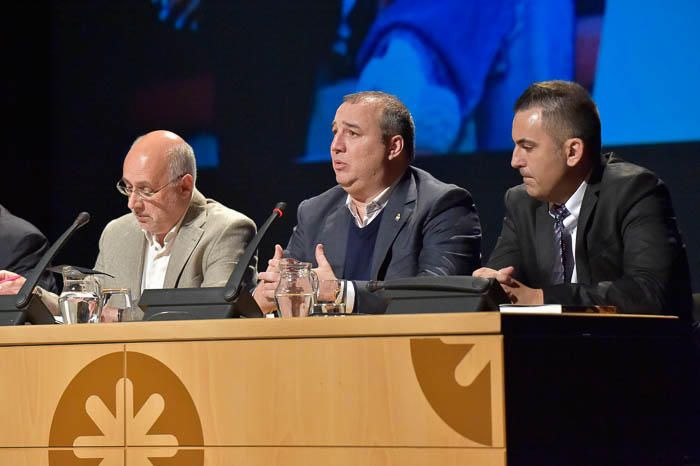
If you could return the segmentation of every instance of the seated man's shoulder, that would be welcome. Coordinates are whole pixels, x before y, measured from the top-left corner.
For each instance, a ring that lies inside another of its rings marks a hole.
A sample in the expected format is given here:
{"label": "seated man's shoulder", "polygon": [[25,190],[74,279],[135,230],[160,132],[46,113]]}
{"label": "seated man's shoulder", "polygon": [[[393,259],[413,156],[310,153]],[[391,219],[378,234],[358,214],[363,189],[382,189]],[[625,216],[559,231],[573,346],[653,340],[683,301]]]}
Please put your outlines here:
{"label": "seated man's shoulder", "polygon": [[640,191],[655,190],[658,186],[663,185],[663,181],[652,171],[639,165],[624,160],[612,154],[606,155],[607,161],[603,174],[601,186],[602,193],[608,192],[612,196],[617,198],[631,190]]}
{"label": "seated man's shoulder", "polygon": [[663,181],[652,171],[644,167],[626,161],[612,154],[606,155],[607,161],[600,185],[600,202],[617,206],[622,211],[626,211],[633,205],[643,198],[652,197],[665,200],[664,202],[671,202],[671,195]]}
{"label": "seated man's shoulder", "polygon": [[0,218],[0,236],[3,240],[3,242],[12,241],[19,241],[29,236],[33,237],[38,236],[43,238],[44,235],[31,223],[6,211],[5,210]]}
{"label": "seated man's shoulder", "polygon": [[206,199],[205,207],[207,214],[207,221],[212,222],[225,224],[232,223],[254,224],[253,220],[246,215],[219,202],[212,199]]}
{"label": "seated man's shoulder", "polygon": [[417,190],[421,193],[434,193],[438,194],[450,191],[458,191],[469,192],[464,188],[452,183],[444,182],[425,170],[412,166],[410,168],[413,177],[416,183]]}
{"label": "seated man's shoulder", "polygon": [[439,206],[462,205],[472,208],[474,203],[471,193],[465,188],[452,183],[448,183],[440,180],[428,172],[419,168],[411,166],[410,170],[416,187],[416,195],[422,205],[426,206],[433,205],[437,202]]}
{"label": "seated man's shoulder", "polygon": [[299,207],[303,204],[304,208],[309,208],[315,211],[323,210],[325,208],[330,208],[340,202],[344,203],[347,197],[347,193],[338,184],[315,196],[303,200]]}
{"label": "seated man's shoulder", "polygon": [[104,229],[104,234],[110,234],[115,232],[119,232],[123,231],[127,229],[139,228],[138,223],[133,213],[129,212],[129,213],[123,215],[108,222]]}
{"label": "seated man's shoulder", "polygon": [[506,191],[505,198],[506,204],[510,206],[517,205],[518,209],[522,211],[532,210],[541,206],[543,202],[532,197],[527,192],[525,184],[521,184],[510,188]]}

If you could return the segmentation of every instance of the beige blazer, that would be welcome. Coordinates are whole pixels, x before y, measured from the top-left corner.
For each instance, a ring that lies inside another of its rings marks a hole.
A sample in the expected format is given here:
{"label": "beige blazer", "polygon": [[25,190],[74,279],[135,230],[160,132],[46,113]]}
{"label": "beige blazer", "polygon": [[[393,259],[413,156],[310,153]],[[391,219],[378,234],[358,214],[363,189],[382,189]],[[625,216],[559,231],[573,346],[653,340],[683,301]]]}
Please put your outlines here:
{"label": "beige blazer", "polygon": [[[239,257],[256,232],[256,227],[253,221],[244,215],[204,196],[195,189],[192,199],[174,243],[164,282],[164,288],[216,287],[225,285]],[[135,302],[140,299],[145,252],[147,241],[133,214],[129,213],[112,221],[105,227],[99,242],[99,253],[94,268],[114,276],[114,278],[103,276],[104,288],[129,287]],[[256,257],[247,271],[244,284],[254,284],[256,279],[257,261]]]}

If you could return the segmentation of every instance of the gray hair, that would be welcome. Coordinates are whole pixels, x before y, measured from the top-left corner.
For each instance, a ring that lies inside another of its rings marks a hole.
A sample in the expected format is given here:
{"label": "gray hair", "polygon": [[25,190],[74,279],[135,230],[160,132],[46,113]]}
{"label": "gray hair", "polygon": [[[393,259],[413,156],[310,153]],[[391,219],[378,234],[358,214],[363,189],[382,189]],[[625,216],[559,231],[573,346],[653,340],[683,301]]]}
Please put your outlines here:
{"label": "gray hair", "polygon": [[404,141],[404,149],[408,157],[409,164],[415,159],[415,126],[414,121],[409,111],[403,102],[394,95],[379,91],[363,91],[346,95],[343,98],[343,102],[354,104],[362,102],[367,103],[378,104],[382,111],[380,119],[380,126],[384,139],[387,140],[393,136],[398,135],[402,136]]}
{"label": "gray hair", "polygon": [[[183,175],[188,174],[192,175],[193,179],[193,184],[196,184],[197,171],[196,164],[196,160],[193,148],[186,142],[183,139],[182,142],[173,146],[166,152],[166,156],[168,159],[168,165],[169,177],[171,180]],[[141,135],[135,139],[131,146],[133,148],[145,135]]]}
{"label": "gray hair", "polygon": [[167,151],[168,161],[168,165],[171,179],[187,174],[193,175],[193,182],[196,182],[197,171],[195,155],[192,147],[187,143],[183,141],[183,142],[174,146]]}

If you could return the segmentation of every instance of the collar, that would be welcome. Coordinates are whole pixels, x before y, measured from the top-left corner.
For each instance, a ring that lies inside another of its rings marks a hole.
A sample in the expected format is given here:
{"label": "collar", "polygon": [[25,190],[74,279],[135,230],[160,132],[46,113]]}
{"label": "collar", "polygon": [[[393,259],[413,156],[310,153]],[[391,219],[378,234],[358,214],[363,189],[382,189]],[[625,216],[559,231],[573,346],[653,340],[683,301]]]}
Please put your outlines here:
{"label": "collar", "polygon": [[164,254],[169,252],[176,237],[187,212],[185,212],[178,221],[165,235],[162,247],[157,240],[155,235],[147,231],[143,230],[149,248],[153,248],[157,254]]}
{"label": "collar", "polygon": [[[564,221],[564,226],[567,227],[577,222],[580,212],[585,192],[588,185],[587,181],[585,179],[564,205],[570,214]],[[554,217],[550,208],[548,211],[550,216]]]}
{"label": "collar", "polygon": [[355,220],[358,226],[363,227],[370,223],[387,204],[395,187],[401,178],[399,178],[388,187],[383,190],[366,205],[365,217],[361,220],[354,206],[353,200],[349,194],[347,195],[345,204]]}

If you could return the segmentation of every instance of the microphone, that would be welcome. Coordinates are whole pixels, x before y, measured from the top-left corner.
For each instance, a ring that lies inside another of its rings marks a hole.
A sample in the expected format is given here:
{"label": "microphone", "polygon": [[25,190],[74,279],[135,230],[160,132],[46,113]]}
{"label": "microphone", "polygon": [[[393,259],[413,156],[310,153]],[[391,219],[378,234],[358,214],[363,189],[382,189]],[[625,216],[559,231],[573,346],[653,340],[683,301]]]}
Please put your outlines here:
{"label": "microphone", "polygon": [[238,296],[245,273],[257,249],[260,242],[274,220],[282,217],[286,206],[286,202],[280,202],[275,205],[270,216],[258,231],[256,235],[248,245],[238,262],[224,288],[224,299],[228,302],[234,301]]}
{"label": "microphone", "polygon": [[90,215],[86,212],[80,212],[72,224],[56,241],[46,252],[34,269],[29,273],[25,282],[21,289],[19,290],[15,304],[17,309],[22,309],[28,304],[32,296],[32,293],[39,280],[49,264],[64,246],[75,231],[90,221]]}

